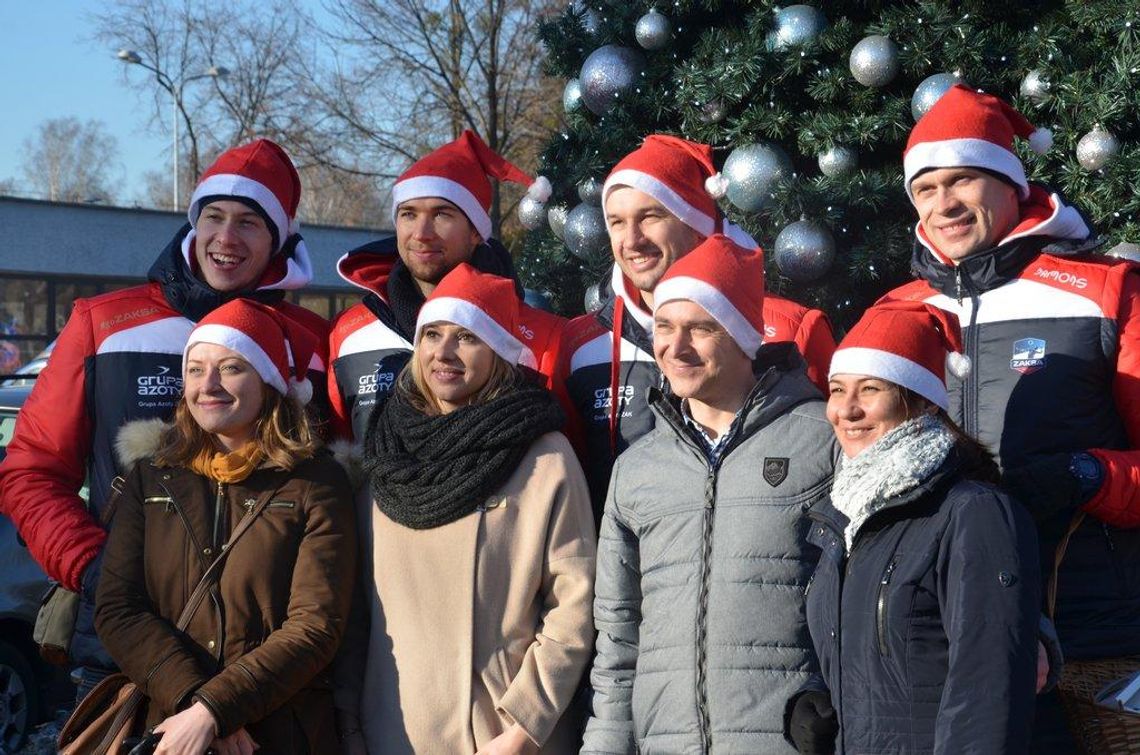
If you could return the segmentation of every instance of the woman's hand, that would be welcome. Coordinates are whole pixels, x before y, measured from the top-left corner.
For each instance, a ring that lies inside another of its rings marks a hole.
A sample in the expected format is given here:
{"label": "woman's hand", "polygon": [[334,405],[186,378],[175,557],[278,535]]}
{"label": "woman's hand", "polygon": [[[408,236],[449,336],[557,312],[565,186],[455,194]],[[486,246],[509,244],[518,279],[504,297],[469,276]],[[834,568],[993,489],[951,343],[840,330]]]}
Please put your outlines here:
{"label": "woman's hand", "polygon": [[1038,646],[1036,692],[1040,693],[1047,683],[1050,670],[1048,655],[1043,643],[1039,639]]}
{"label": "woman's hand", "polygon": [[216,738],[215,721],[209,710],[201,702],[196,702],[187,709],[165,719],[153,730],[164,734],[155,750],[155,755],[202,755]]}
{"label": "woman's hand", "polygon": [[477,751],[476,755],[536,755],[540,752],[538,745],[533,742],[520,724],[515,723],[501,734],[490,741],[484,747]]}
{"label": "woman's hand", "polygon": [[251,755],[260,747],[243,727],[224,739],[214,739],[210,749],[217,755]]}

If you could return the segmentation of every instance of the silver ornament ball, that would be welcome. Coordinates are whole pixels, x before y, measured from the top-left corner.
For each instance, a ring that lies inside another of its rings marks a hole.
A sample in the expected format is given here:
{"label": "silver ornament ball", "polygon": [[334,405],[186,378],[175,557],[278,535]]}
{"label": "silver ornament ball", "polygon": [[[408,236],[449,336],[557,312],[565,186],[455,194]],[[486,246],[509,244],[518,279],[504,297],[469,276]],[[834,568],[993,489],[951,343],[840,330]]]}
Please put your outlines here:
{"label": "silver ornament ball", "polygon": [[776,264],[782,274],[796,283],[810,283],[824,276],[832,266],[835,256],[835,242],[829,230],[820,222],[809,220],[801,220],[788,225],[777,237],[775,244]]}
{"label": "silver ornament ball", "polygon": [[608,235],[602,211],[600,208],[591,204],[584,203],[578,205],[569,212],[564,228],[564,241],[571,253],[584,260],[590,260],[605,251],[608,246]]}
{"label": "silver ornament ball", "polygon": [[1083,136],[1079,141],[1076,148],[1077,159],[1083,168],[1089,171],[1093,171],[1101,169],[1114,157],[1118,154],[1120,147],[1118,139],[1112,134],[1104,129],[1098,124],[1093,130]]}
{"label": "silver ornament ball", "polygon": [[596,10],[590,7],[582,0],[577,0],[571,4],[571,8],[579,14],[583,30],[590,36],[596,36],[601,28],[601,16]]}
{"label": "silver ornament ball", "polygon": [[1136,263],[1140,263],[1140,244],[1129,242],[1121,242],[1111,249],[1104,253],[1108,256],[1128,260]]}
{"label": "silver ornament ball", "polygon": [[776,145],[759,143],[743,145],[734,149],[726,160],[722,172],[728,183],[726,196],[733,205],[746,212],[757,212],[773,202],[771,195],[777,183],[791,176],[792,166],[788,156]]}
{"label": "silver ornament ball", "polygon": [[599,283],[594,283],[585,290],[583,303],[585,311],[589,313],[595,312],[602,307],[602,299],[600,289],[601,287]]}
{"label": "silver ornament ball", "polygon": [[858,167],[858,156],[855,150],[849,147],[841,145],[836,145],[822,152],[818,157],[818,164],[821,172],[826,176],[834,178],[842,176],[852,172]]}
{"label": "silver ornament ball", "polygon": [[544,204],[529,196],[524,196],[520,201],[518,207],[518,216],[521,224],[527,230],[535,230],[542,225],[546,217],[546,209]]}
{"label": "silver ornament ball", "polygon": [[767,39],[770,49],[780,51],[803,45],[817,38],[827,26],[827,19],[821,11],[809,5],[797,4],[775,11],[775,27]]}
{"label": "silver ornament ball", "polygon": [[562,100],[564,112],[568,114],[577,110],[583,105],[581,84],[578,79],[573,78],[568,80],[564,88]]}
{"label": "silver ornament ball", "polygon": [[619,97],[635,85],[640,79],[646,63],[644,56],[636,49],[615,45],[605,45],[592,52],[583,63],[579,78],[582,90],[582,96],[587,108],[596,115],[604,115],[615,103]]}
{"label": "silver ornament ball", "polygon": [[884,35],[871,35],[858,42],[852,50],[849,59],[849,68],[855,80],[866,87],[881,87],[890,83],[899,72],[899,60],[898,49],[894,42]]}
{"label": "silver ornament ball", "polygon": [[552,232],[558,239],[564,240],[564,228],[567,218],[570,209],[564,205],[556,205],[551,207],[547,211],[547,219]]}
{"label": "silver ornament ball", "polygon": [[601,206],[601,198],[603,186],[602,182],[595,178],[588,178],[580,183],[577,188],[577,192],[579,197],[582,202],[598,206]]}
{"label": "silver ornament ball", "polygon": [[912,115],[916,122],[953,86],[965,82],[955,73],[937,73],[926,78],[916,87],[911,103]]}
{"label": "silver ornament ball", "polygon": [[672,36],[672,30],[669,18],[653,9],[652,9],[637,21],[635,29],[635,36],[638,43],[644,49],[654,51],[666,48]]}
{"label": "silver ornament ball", "polygon": [[725,106],[722,100],[714,99],[701,106],[701,113],[698,119],[703,123],[718,123],[723,120],[727,113]]}
{"label": "silver ornament ball", "polygon": [[1047,79],[1042,71],[1034,69],[1028,72],[1020,85],[1020,94],[1028,99],[1035,104],[1039,105],[1044,103],[1050,95],[1051,84]]}

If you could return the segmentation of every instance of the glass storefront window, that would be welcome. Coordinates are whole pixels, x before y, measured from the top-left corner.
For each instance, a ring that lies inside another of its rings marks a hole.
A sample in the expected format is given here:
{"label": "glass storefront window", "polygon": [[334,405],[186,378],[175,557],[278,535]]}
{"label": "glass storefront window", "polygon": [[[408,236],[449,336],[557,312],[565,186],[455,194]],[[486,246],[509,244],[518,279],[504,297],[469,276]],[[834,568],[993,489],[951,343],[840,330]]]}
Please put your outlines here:
{"label": "glass storefront window", "polygon": [[7,335],[27,335],[44,334],[48,332],[47,312],[48,308],[47,291],[47,281],[41,280],[20,278],[0,279],[0,337]]}

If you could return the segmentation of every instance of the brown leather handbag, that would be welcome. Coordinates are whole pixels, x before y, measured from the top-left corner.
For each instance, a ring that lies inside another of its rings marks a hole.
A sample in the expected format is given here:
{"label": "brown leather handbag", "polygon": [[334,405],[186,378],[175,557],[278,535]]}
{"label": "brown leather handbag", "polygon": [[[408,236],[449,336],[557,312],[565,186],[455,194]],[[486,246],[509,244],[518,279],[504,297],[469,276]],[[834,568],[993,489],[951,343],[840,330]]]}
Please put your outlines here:
{"label": "brown leather handbag", "polygon": [[[124,673],[115,673],[105,678],[91,690],[77,706],[61,729],[57,742],[59,755],[119,755],[124,740],[139,731],[145,718],[145,695]],[[213,580],[234,545],[268,504],[276,490],[263,493],[257,505],[241,520],[214,560],[207,568],[191,595],[178,620],[176,627],[181,632],[185,630],[193,616],[213,585]]]}

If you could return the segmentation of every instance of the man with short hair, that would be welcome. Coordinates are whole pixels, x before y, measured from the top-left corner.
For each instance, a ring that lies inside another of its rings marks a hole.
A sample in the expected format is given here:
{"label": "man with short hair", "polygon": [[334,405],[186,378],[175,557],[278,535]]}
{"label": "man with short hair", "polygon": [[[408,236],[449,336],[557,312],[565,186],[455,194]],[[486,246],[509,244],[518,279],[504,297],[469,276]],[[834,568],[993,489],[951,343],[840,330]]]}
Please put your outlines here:
{"label": "man with short hair", "polygon": [[582,753],[794,753],[783,736],[784,705],[817,667],[806,623],[803,595],[820,553],[805,539],[811,508],[826,497],[839,450],[818,391],[803,371],[803,360],[792,343],[764,343],[763,260],[759,248],[744,249],[722,234],[713,234],[670,268],[654,288],[653,354],[669,390],[649,389],[649,403],[657,421],[652,429],[616,459],[601,525],[595,591],[597,653],[591,674],[593,700]]}
{"label": "man with short hair", "polygon": [[[1000,99],[957,86],[949,90],[913,128],[904,156],[905,185],[919,216],[912,267],[921,279],[890,292],[885,298],[922,300],[958,316],[973,367],[964,379],[948,377],[951,416],[999,457],[1006,485],[1036,517],[1042,549],[1042,572],[1048,579],[1062,550],[1054,618],[1066,661],[1140,655],[1140,415],[1140,270],[1131,263],[1092,255],[1099,244],[1083,216],[1055,193],[1027,181],[1024,168],[1013,149],[1013,137],[1027,138],[1035,148],[1047,148],[1047,136]],[[1055,692],[1040,696],[1033,753],[1074,752]]]}
{"label": "man with short hair", "polygon": [[[179,231],[149,271],[147,284],[77,301],[50,359],[19,415],[15,434],[0,469],[0,512],[10,517],[47,574],[67,589],[81,593],[80,609],[69,658],[82,667],[81,696],[114,666],[95,635],[93,624],[94,596],[110,513],[107,508],[114,478],[122,472],[112,452],[116,433],[125,422],[148,418],[169,419],[182,390],[181,361],[186,340],[198,320],[232,298],[245,297],[266,303],[304,325],[323,343],[328,327],[324,319],[284,300],[285,292],[304,287],[312,277],[310,260],[295,220],[301,192],[300,179],[286,151],[271,141],[262,139],[226,151],[205,171],[190,201],[187,224]],[[313,385],[325,384],[323,348],[309,366]],[[90,498],[86,504],[78,494],[87,478]]]}
{"label": "man with short hair", "polygon": [[[757,242],[723,216],[709,188],[719,176],[713,163],[711,147],[672,136],[653,134],[615,166],[603,186],[603,207],[615,262],[611,277],[611,295],[599,310],[571,320],[563,335],[555,384],[568,415],[568,433],[577,447],[589,482],[596,515],[599,519],[612,464],[618,453],[653,428],[654,416],[645,400],[648,388],[661,385],[662,377],[654,362],[650,335],[655,286],[672,266],[714,232],[722,232],[747,249],[757,247]],[[836,344],[824,313],[766,293],[763,297],[765,342],[793,341],[806,360],[809,377],[825,393],[828,365]],[[761,287],[762,278],[741,283]]]}
{"label": "man with short hair", "polygon": [[564,319],[521,303],[523,294],[509,252],[491,234],[490,208],[492,193],[490,178],[527,185],[529,194],[543,202],[549,195],[549,182],[544,178],[533,179],[490,149],[474,132],[465,131],[460,137],[420,159],[401,175],[393,190],[393,215],[396,237],[370,243],[349,252],[338,261],[338,272],[346,281],[368,292],[360,302],[334,318],[330,343],[329,392],[339,435],[362,442],[371,412],[386,399],[398,374],[409,359],[418,309],[444,275],[465,261],[481,271],[513,279],[520,302],[519,338],[529,347],[522,364],[538,371],[549,380]]}

